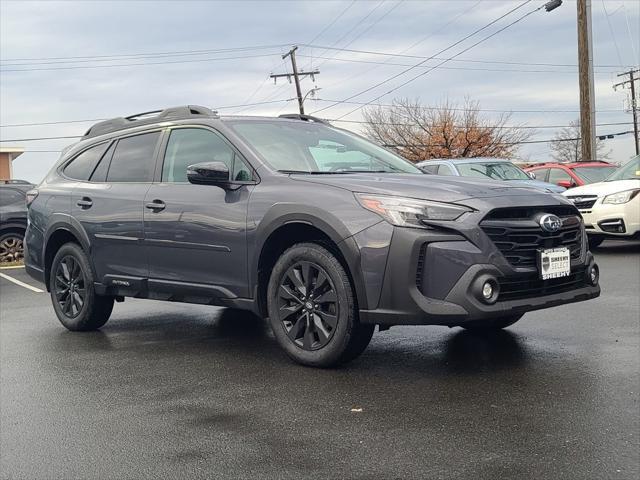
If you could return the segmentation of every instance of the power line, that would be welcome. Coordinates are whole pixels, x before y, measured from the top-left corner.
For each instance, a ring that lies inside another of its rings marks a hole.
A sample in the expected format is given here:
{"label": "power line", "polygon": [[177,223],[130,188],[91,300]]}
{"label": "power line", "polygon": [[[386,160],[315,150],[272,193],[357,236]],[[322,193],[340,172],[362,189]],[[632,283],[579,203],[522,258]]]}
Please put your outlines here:
{"label": "power line", "polygon": [[[480,28],[467,35],[461,39],[436,53],[434,56],[439,55],[465,41],[469,38],[484,30],[532,1],[533,0],[527,0],[514,8]],[[370,87],[346,98],[345,100],[350,100],[370,91],[401,76],[422,65],[434,57],[428,57],[420,62]],[[312,113],[315,114],[333,107],[334,106],[340,104],[336,103],[325,107]],[[376,101],[380,98],[377,98],[372,101]]]}
{"label": "power line", "polygon": [[[482,126],[479,128],[496,129],[553,129],[568,128],[572,125],[499,125],[494,126]],[[360,124],[387,125],[388,126],[405,126],[409,127],[418,125],[414,123],[405,123],[383,122],[371,122],[359,120],[324,119],[331,122],[338,122]],[[613,122],[611,123],[604,123],[598,124],[595,126],[612,126],[633,125],[633,122]],[[452,125],[453,128],[463,128],[463,126],[456,125]]]}
{"label": "power line", "polygon": [[[536,109],[528,110],[518,109],[500,110],[502,109],[465,108],[447,107],[451,110],[456,111],[477,111],[499,113],[576,113],[580,111],[579,109],[555,109],[551,110],[543,109]],[[380,103],[368,102],[348,101],[344,101],[332,99],[323,99],[317,98],[313,101],[328,102],[340,102],[345,104],[364,105],[370,106],[391,107],[398,106],[392,103]],[[621,113],[621,110],[617,109],[600,109],[596,112],[603,113],[611,113],[609,112]],[[421,106],[421,108],[428,110],[437,110],[442,107],[436,106]]]}
{"label": "power line", "polygon": [[[12,58],[0,60],[0,62],[25,61],[63,60],[110,58],[139,57],[173,56],[190,55],[199,55],[211,53],[224,53],[237,51],[258,50],[262,49],[281,48],[290,45],[288,42],[283,44],[265,45],[226,48],[224,49],[185,50],[183,51],[159,52],[124,54],[100,55],[84,56],[52,57],[28,58]],[[76,63],[74,62],[61,62],[64,63]]]}
{"label": "power line", "polygon": [[[438,33],[457,21],[463,15],[467,14],[478,6],[483,0],[479,0],[470,7],[465,9],[450,20],[434,31],[421,38],[408,47],[399,52],[400,55],[404,54]],[[329,87],[351,81],[353,79],[360,77],[377,69],[380,66],[375,66],[354,75],[351,75],[327,86]],[[389,57],[380,65],[389,63],[393,57]],[[346,49],[342,50],[346,52]]]}
{"label": "power line", "polygon": [[[399,54],[368,50],[362,50],[343,48],[329,47],[305,44],[300,44],[299,47],[315,48],[331,50],[339,50],[344,52],[360,54],[375,55],[381,56],[418,59],[427,59],[442,60],[446,59],[445,57]],[[528,66],[568,67],[578,67],[578,64],[557,63],[535,62],[524,62],[506,61],[475,59],[456,59],[449,60],[453,62],[474,63],[483,63]],[[616,69],[629,66],[624,64],[619,65],[607,64],[593,65],[599,68],[609,68]]]}
{"label": "power line", "polygon": [[137,66],[154,65],[180,64],[189,63],[195,63],[230,60],[244,59],[266,57],[277,55],[275,52],[270,54],[260,54],[243,56],[221,57],[202,59],[168,61],[154,62],[134,63],[101,65],[88,65],[76,66],[54,67],[31,68],[25,69],[8,69],[0,68],[0,73],[9,72],[20,72],[41,71],[64,70],[87,69],[109,68]]}
{"label": "power line", "polygon": [[314,37],[313,39],[308,42],[311,44],[314,42],[333,26],[337,22],[356,2],[356,0],[352,0],[350,4],[344,9],[326,26],[318,33]]}
{"label": "power line", "polygon": [[[577,70],[542,70],[506,69],[479,68],[471,67],[450,67],[440,66],[439,69],[450,70],[482,71],[503,72],[532,73],[553,73],[576,74]],[[346,58],[327,57],[304,55],[298,55],[299,57],[306,58],[313,58],[324,59],[327,61],[333,61],[353,63],[358,63],[379,65],[398,66],[403,66],[405,67],[412,66],[412,64],[389,62],[381,62],[369,60],[352,59]],[[598,71],[594,73],[606,74],[610,74],[610,71]],[[422,65],[417,68],[430,68],[433,66],[427,65]],[[350,79],[346,79],[335,83],[343,83]]]}
{"label": "power line", "polygon": [[[400,0],[388,10],[376,20],[363,30],[346,44],[341,48],[347,48],[369,31],[376,25],[385,18],[406,0]],[[316,66],[319,67],[328,61],[327,59]],[[376,7],[373,11],[374,11],[378,8]],[[384,2],[381,2],[380,6]],[[328,59],[333,58],[332,56]]]}
{"label": "power line", "polygon": [[[387,95],[405,86],[419,78],[429,73],[450,60],[455,58],[462,54],[467,52],[474,48],[478,45],[488,40],[507,29],[516,24],[545,7],[545,4],[529,12],[494,32],[484,37],[478,41],[454,55],[444,60],[439,64],[430,68],[430,69],[417,75],[369,101],[369,103],[377,101]],[[532,0],[527,0],[506,14],[491,22],[487,26],[508,15],[512,12],[528,4]],[[365,106],[359,106],[338,118],[342,118],[355,112],[363,108]],[[479,31],[487,27],[483,27]],[[406,71],[410,71],[413,67]],[[361,92],[358,96],[365,92]],[[364,90],[369,91],[370,89]]]}

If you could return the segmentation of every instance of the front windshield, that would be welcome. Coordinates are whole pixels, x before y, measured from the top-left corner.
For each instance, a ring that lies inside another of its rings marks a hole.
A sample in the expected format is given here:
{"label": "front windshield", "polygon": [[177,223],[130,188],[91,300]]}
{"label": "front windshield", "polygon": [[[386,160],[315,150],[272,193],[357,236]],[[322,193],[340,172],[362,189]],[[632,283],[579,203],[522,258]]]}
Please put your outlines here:
{"label": "front windshield", "polygon": [[531,180],[531,178],[522,170],[510,162],[489,162],[483,163],[475,162],[473,163],[464,163],[456,165],[459,171],[462,176],[482,177],[500,180]]}
{"label": "front windshield", "polygon": [[354,134],[319,123],[259,120],[226,121],[232,129],[254,148],[267,164],[276,170],[285,172],[330,174],[335,173],[375,172],[386,173],[393,172],[402,173],[423,174],[423,172],[406,160]]}
{"label": "front windshield", "polygon": [[640,156],[636,156],[635,158],[609,176],[605,181],[628,180],[640,179]]}
{"label": "front windshield", "polygon": [[602,181],[613,173],[617,168],[613,166],[609,167],[577,167],[573,168],[573,172],[587,184],[594,183]]}

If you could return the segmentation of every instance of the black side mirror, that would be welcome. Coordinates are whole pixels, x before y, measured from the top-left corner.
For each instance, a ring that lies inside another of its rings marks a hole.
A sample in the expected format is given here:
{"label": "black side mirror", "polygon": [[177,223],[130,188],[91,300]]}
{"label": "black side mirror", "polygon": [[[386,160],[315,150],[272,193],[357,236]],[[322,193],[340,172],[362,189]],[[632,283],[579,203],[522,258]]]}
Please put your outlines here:
{"label": "black side mirror", "polygon": [[230,182],[230,174],[228,166],[222,162],[217,162],[205,162],[187,166],[187,178],[189,182],[193,184],[210,185],[216,185],[226,189]]}

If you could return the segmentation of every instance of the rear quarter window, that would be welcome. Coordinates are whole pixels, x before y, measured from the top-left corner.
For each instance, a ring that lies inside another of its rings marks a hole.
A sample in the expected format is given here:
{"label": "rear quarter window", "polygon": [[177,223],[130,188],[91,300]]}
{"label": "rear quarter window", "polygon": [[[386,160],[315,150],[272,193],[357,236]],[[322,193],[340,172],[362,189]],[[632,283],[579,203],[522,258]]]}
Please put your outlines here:
{"label": "rear quarter window", "polygon": [[77,180],[88,181],[110,143],[107,142],[89,148],[81,153],[65,166],[63,170],[65,176]]}

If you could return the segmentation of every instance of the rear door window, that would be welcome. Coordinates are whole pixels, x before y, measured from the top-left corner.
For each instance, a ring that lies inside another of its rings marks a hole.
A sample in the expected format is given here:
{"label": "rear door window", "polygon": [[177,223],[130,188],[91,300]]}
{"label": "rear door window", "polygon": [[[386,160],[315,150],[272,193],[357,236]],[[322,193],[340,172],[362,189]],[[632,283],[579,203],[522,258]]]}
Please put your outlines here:
{"label": "rear door window", "polygon": [[160,132],[153,132],[120,139],[117,144],[110,164],[107,176],[107,182],[152,182],[155,163],[155,155],[156,149],[160,136]]}
{"label": "rear door window", "polygon": [[77,180],[88,181],[106,150],[109,144],[108,142],[91,147],[84,151],[74,158],[71,162],[67,164],[63,171],[67,177]]}

